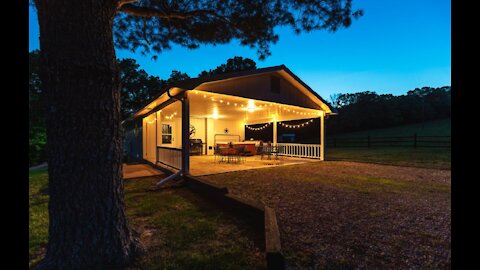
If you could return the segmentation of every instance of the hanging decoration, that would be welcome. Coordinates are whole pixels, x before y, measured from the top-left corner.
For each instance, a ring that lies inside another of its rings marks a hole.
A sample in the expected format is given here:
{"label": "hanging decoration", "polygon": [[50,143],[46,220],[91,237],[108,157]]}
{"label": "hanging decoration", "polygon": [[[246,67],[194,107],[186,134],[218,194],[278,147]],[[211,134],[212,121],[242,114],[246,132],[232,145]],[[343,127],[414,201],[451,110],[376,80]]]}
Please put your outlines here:
{"label": "hanging decoration", "polygon": [[305,122],[300,124],[292,125],[286,124],[282,122],[279,122],[280,125],[287,128],[300,128],[305,126],[308,125],[313,122],[313,119],[312,119],[310,120],[309,120]]}
{"label": "hanging decoration", "polygon": [[[296,106],[281,104],[270,102],[264,102],[256,100],[239,101],[235,102],[222,99],[222,95],[217,94],[213,94],[199,90],[192,91],[197,95],[201,94],[205,100],[209,100],[213,102],[223,106],[225,105],[230,106],[239,107],[247,112],[251,113],[259,110],[268,109],[267,113],[271,114],[271,110],[275,110],[277,114],[279,113],[292,114],[303,115],[307,117],[320,115],[320,111],[314,111],[311,109],[305,110],[305,108],[301,108]],[[293,127],[298,125],[288,125]],[[227,96],[224,98],[228,98]]]}
{"label": "hanging decoration", "polygon": [[265,129],[267,127],[272,124],[271,121],[270,123],[266,123],[266,124],[262,126],[257,128],[251,127],[247,125],[245,127],[250,130],[257,131]]}
{"label": "hanging decoration", "polygon": [[177,112],[172,113],[170,116],[165,116],[165,119],[171,120],[176,114],[177,116]]}

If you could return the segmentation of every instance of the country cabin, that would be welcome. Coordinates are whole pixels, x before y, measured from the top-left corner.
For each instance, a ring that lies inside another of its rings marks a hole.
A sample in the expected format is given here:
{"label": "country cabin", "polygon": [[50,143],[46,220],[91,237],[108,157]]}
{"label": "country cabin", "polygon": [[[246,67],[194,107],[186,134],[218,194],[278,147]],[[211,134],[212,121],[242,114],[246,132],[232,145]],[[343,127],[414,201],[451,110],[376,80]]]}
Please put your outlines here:
{"label": "country cabin", "polygon": [[[152,100],[129,118],[122,122],[124,129],[124,148],[127,161],[139,161],[153,164],[186,174],[199,175],[277,165],[283,165],[324,160],[324,119],[330,115],[335,114],[329,104],[285,66],[281,65],[272,67],[185,80],[170,88]],[[305,131],[310,138],[314,138],[313,143],[299,143],[294,140],[301,130]]]}

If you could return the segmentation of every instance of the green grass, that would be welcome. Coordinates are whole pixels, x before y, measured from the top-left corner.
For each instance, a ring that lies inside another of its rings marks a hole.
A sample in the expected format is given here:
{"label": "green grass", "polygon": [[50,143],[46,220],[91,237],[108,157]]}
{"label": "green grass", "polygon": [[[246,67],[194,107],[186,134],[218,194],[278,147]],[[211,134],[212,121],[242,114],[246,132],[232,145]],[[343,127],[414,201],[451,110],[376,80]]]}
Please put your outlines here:
{"label": "green grass", "polygon": [[416,167],[440,169],[451,169],[451,149],[447,148],[416,148],[418,149],[397,147],[395,148],[357,148],[339,147],[337,148],[327,147],[325,154],[326,160],[337,160],[352,161],[374,163],[391,165]]}
{"label": "green grass", "polygon": [[44,248],[48,240],[48,202],[47,187],[48,177],[45,169],[30,172],[29,177],[29,251],[30,265],[37,263],[41,259],[41,255],[44,251]]}
{"label": "green grass", "polygon": [[[415,133],[419,136],[451,136],[451,118],[423,123],[425,125],[420,124],[408,125],[389,128],[363,131],[331,135],[327,135],[327,144],[325,156],[327,160],[339,160],[365,162],[403,166],[408,166],[441,169],[451,169],[451,148],[443,148],[423,147],[413,148],[413,134]],[[412,136],[412,141],[402,144],[405,146],[390,147],[374,146],[370,148],[366,147],[366,139],[368,136],[375,137],[393,137]],[[337,143],[337,147],[333,147],[332,142],[333,137],[338,138],[358,138],[365,139],[365,143],[355,144],[359,147],[349,147],[344,145],[340,142]]]}
{"label": "green grass", "polygon": [[451,136],[451,118],[447,118],[449,119],[444,119],[427,122],[422,125],[421,123],[417,124],[407,125],[388,128],[380,129],[375,129],[355,132],[335,134],[327,134],[327,138],[366,138],[367,136],[378,137],[408,136],[413,136],[414,132],[419,136]]}
{"label": "green grass", "polygon": [[[259,248],[260,235],[253,231],[251,227],[242,220],[223,211],[188,190],[182,188],[155,190],[152,185],[159,180],[156,178],[131,179],[125,182],[125,199],[127,214],[131,228],[140,235],[141,240],[147,248],[147,253],[127,269],[265,269],[263,254]],[[48,176],[46,170],[30,172],[29,182],[30,188],[30,209],[29,244],[30,266],[37,264],[43,257],[48,238],[48,195],[46,195]]]}

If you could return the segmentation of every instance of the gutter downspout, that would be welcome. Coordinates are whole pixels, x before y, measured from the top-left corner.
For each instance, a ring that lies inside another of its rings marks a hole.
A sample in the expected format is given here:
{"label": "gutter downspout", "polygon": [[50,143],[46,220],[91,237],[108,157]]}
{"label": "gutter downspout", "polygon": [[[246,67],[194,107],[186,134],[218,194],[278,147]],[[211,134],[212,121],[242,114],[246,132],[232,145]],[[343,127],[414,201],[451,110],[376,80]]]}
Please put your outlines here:
{"label": "gutter downspout", "polygon": [[163,179],[157,183],[156,184],[157,187],[160,187],[161,186],[167,182],[176,178],[180,176],[181,175],[181,171],[177,171],[177,172]]}

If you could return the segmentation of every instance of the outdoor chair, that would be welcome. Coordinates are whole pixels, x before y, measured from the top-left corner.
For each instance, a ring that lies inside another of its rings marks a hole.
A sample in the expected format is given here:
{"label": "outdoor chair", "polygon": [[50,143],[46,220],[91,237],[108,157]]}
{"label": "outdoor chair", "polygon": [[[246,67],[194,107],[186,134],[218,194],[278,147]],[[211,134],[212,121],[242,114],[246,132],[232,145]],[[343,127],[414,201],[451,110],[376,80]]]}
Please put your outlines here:
{"label": "outdoor chair", "polygon": [[227,158],[227,162],[231,161],[230,160],[231,155],[228,147],[219,147],[218,151],[220,158],[221,156],[220,162],[221,162],[225,161],[225,157]]}
{"label": "outdoor chair", "polygon": [[246,152],[245,150],[245,146],[240,146],[235,148],[236,150],[236,156],[238,160],[239,161],[241,162],[245,160],[246,159],[246,155],[250,152]]}
{"label": "outdoor chair", "polygon": [[278,159],[279,150],[277,146],[274,146],[270,143],[265,146],[263,151],[261,155],[261,159],[263,160],[265,154],[266,155],[268,160],[271,160],[273,154],[275,160],[279,160]]}
{"label": "outdoor chair", "polygon": [[220,146],[216,145],[214,147],[214,162],[216,162],[218,154],[219,156],[220,154],[220,152],[219,147]]}

